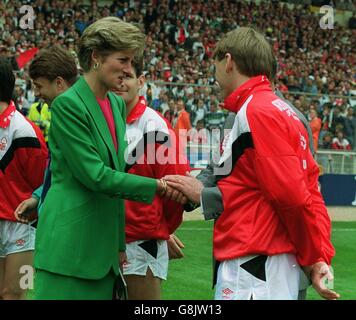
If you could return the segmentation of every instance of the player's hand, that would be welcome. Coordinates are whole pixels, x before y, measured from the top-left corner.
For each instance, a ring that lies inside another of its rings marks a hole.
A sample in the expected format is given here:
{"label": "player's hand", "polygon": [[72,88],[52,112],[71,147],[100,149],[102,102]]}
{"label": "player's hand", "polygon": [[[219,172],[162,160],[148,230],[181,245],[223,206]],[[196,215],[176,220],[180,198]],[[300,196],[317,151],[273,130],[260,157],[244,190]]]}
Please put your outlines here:
{"label": "player's hand", "polygon": [[[37,219],[37,211],[35,211],[39,203],[39,200],[31,197],[31,198],[25,200],[21,202],[15,210],[14,214],[16,218],[19,222],[26,223],[28,223],[32,221]],[[34,213],[30,215],[25,215],[26,213],[31,211],[35,212]]]}
{"label": "player's hand", "polygon": [[196,204],[200,204],[200,198],[202,190],[204,187],[202,183],[188,172],[187,172],[186,176],[176,175],[169,175],[164,177],[168,184],[168,186],[170,186],[184,194],[190,201]]}
{"label": "player's hand", "polygon": [[325,299],[330,300],[335,300],[341,297],[339,294],[332,290],[327,288],[325,284],[325,280],[331,281],[333,280],[333,276],[328,265],[324,262],[318,262],[314,264],[303,268],[305,272],[310,278],[313,286],[316,291],[319,295]]}
{"label": "player's hand", "polygon": [[181,204],[181,205],[185,205],[186,204],[188,200],[186,196],[179,190],[169,185],[168,185],[167,181],[163,178],[164,179],[157,179],[157,192],[161,197],[165,197],[167,199],[175,201]]}
{"label": "player's hand", "polygon": [[179,259],[184,257],[184,254],[182,250],[180,250],[184,248],[184,244],[182,243],[178,237],[173,234],[172,234],[168,240],[167,242],[169,259]]}

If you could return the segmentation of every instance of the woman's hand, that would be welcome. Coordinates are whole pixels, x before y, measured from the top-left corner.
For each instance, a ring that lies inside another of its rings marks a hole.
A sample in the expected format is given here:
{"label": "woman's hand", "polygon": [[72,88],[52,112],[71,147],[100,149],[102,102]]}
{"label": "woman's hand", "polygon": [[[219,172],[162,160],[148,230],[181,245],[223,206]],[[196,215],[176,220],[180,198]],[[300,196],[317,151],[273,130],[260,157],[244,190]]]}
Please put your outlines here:
{"label": "woman's hand", "polygon": [[157,179],[157,191],[156,191],[158,195],[177,202],[183,205],[187,204],[187,197],[181,192],[168,185],[167,181],[166,180],[162,178],[163,179]]}

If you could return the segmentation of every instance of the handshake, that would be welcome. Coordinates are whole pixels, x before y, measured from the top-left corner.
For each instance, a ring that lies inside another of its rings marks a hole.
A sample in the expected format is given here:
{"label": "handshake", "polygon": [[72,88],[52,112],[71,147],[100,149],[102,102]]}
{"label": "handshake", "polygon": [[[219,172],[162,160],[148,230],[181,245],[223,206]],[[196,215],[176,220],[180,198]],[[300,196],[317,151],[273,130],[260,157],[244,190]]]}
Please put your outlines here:
{"label": "handshake", "polygon": [[181,175],[168,175],[162,178],[157,180],[157,192],[160,196],[177,202],[184,205],[189,201],[195,204],[200,204],[200,200],[201,192],[204,187],[202,183],[188,172],[187,172],[185,176]]}

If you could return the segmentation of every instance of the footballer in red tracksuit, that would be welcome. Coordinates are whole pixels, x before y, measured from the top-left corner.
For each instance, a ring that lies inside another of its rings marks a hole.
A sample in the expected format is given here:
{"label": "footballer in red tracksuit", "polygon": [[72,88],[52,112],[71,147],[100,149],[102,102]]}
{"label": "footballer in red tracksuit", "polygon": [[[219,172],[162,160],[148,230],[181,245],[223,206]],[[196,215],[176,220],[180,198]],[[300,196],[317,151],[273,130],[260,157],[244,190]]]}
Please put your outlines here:
{"label": "footballer in red tracksuit", "polygon": [[[127,120],[126,134],[128,142],[128,149],[127,166],[128,173],[159,179],[165,176],[174,174],[185,175],[190,169],[188,161],[181,151],[177,140],[174,131],[168,121],[157,112],[147,106],[145,98],[140,96],[138,102],[128,115]],[[135,241],[140,241],[139,246],[148,252],[151,258],[159,259],[157,251],[157,244],[166,246],[166,242],[182,221],[183,206],[176,202],[165,199],[157,195],[154,199],[152,203],[148,205],[140,202],[130,201],[125,201],[126,216],[126,243],[131,243]],[[130,270],[130,261],[128,252],[128,264],[124,264],[124,273],[128,273],[140,274],[140,271]],[[162,279],[166,279],[166,272],[159,270],[149,264],[153,272],[157,272]],[[145,269],[142,269],[142,275],[146,274]],[[137,257],[138,253],[132,256]]]}
{"label": "footballer in red tracksuit", "polygon": [[[14,103],[10,101],[9,105],[0,115],[0,258],[5,260],[9,256],[13,256],[17,253],[17,259],[20,259],[20,253],[30,252],[34,250],[35,230],[33,226],[24,224],[17,221],[14,214],[15,210],[20,203],[31,196],[34,190],[42,184],[48,155],[46,146],[43,135],[38,127],[24,117],[20,112],[16,110]],[[23,254],[20,261],[27,261]]]}
{"label": "footballer in red tracksuit", "polygon": [[0,213],[0,220],[4,220],[17,222],[14,212],[17,207],[22,201],[31,197],[32,192],[42,184],[47,160],[47,148],[42,134],[39,128],[22,115],[16,108],[12,100],[7,108],[0,114]]}
{"label": "footballer in red tracksuit", "polygon": [[[285,254],[295,256],[297,263],[301,266],[308,266],[320,261],[330,264],[335,252],[330,240],[331,224],[324,202],[318,188],[318,179],[319,169],[308,147],[308,134],[303,124],[289,105],[273,93],[268,79],[262,75],[251,78],[227,97],[224,102],[226,109],[236,113],[235,123],[230,133],[224,140],[222,156],[220,160],[217,184],[222,193],[224,210],[214,225],[214,255],[218,262],[241,258],[241,265],[245,264],[247,269],[251,267],[245,257],[254,257],[266,263],[265,257],[276,256]],[[227,298],[232,291],[228,288],[216,288],[225,292],[223,298]]]}

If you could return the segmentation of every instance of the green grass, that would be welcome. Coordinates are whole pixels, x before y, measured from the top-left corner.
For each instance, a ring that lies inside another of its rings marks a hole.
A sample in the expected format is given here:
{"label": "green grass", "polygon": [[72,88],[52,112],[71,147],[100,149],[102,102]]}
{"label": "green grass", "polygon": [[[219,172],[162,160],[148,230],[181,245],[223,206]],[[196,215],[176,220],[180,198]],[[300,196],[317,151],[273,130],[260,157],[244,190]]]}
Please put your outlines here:
{"label": "green grass", "polygon": [[[213,299],[212,280],[212,229],[213,225],[212,221],[185,221],[176,233],[180,239],[184,242],[185,246],[184,252],[185,256],[183,259],[171,260],[169,265],[168,280],[163,282],[162,291],[162,298],[166,300],[209,300]],[[334,222],[333,227],[332,240],[336,250],[336,254],[332,264],[334,271],[334,289],[341,294],[341,300],[356,300],[356,222]],[[317,300],[321,299],[311,287],[308,291],[308,300]],[[33,298],[33,291],[30,291],[28,295],[29,300]]]}
{"label": "green grass", "polygon": [[[333,222],[332,241],[336,250],[336,254],[332,262],[332,265],[334,273],[334,290],[340,294],[342,300],[356,300],[356,252],[355,254],[356,246],[356,222]],[[309,289],[308,292],[308,299],[313,300],[320,299],[313,289]]]}
{"label": "green grass", "polygon": [[[184,252],[186,256],[182,259],[170,261],[168,276],[168,280],[163,283],[162,292],[163,299],[170,300],[179,300],[183,299],[192,300],[213,299],[213,291],[211,287],[212,281],[212,231],[213,223],[210,221],[185,221],[176,233],[185,245]],[[334,289],[341,294],[341,299],[349,300],[356,299],[356,222],[333,222],[333,229],[332,240],[336,250],[336,254],[332,264],[334,271]],[[312,300],[321,299],[311,287],[308,291],[308,299]]]}
{"label": "green grass", "polygon": [[186,299],[190,300],[209,299],[213,299],[212,280],[212,229],[213,225],[212,221],[185,221],[182,225],[176,232],[177,236],[182,240],[185,246],[184,251],[185,257],[181,259],[171,260],[169,266],[168,277],[167,281],[163,282],[162,293],[162,298],[175,300]]}

